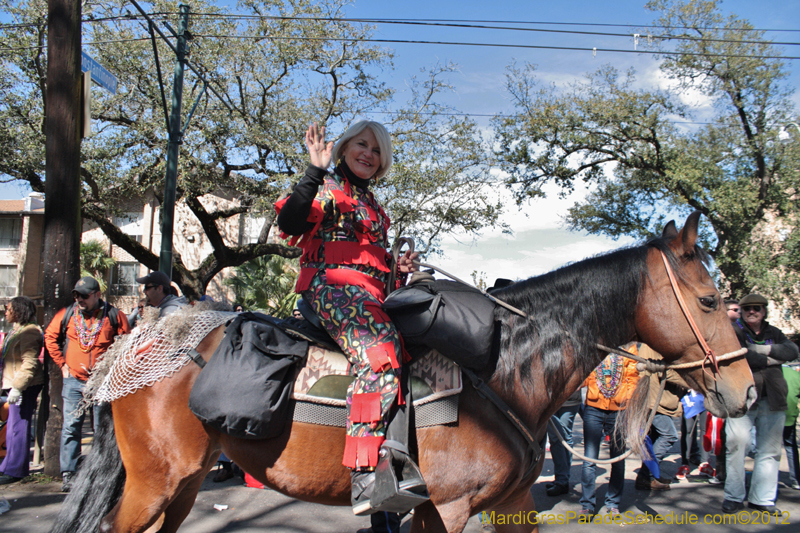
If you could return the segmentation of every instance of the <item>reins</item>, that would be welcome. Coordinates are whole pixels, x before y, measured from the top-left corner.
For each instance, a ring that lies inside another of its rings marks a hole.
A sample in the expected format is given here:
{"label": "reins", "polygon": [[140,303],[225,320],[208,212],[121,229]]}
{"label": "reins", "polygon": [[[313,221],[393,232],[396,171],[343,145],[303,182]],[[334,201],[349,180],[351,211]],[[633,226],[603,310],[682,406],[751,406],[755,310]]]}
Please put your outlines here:
{"label": "reins", "polygon": [[[579,453],[566,442],[551,418],[548,420],[548,424],[554,431],[560,443],[572,454],[582,460],[598,464],[612,464],[623,460],[630,456],[634,450],[632,446],[631,448],[621,455],[604,460],[591,458]],[[646,425],[642,435],[647,435],[654,419],[655,415],[666,385],[666,369],[663,369],[659,380],[660,384],[660,388],[654,404],[648,417]]]}

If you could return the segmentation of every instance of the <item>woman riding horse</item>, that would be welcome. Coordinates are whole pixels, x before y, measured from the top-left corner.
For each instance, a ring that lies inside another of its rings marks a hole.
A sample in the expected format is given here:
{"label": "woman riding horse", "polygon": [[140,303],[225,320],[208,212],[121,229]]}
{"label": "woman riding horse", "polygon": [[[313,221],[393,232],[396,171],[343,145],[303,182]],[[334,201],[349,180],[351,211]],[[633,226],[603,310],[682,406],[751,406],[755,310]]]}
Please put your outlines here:
{"label": "woman riding horse", "polygon": [[[346,441],[343,464],[351,469],[352,492],[351,498],[354,514],[368,514],[372,509],[370,498],[381,446],[385,441],[389,414],[396,401],[403,402],[399,390],[401,366],[405,354],[399,333],[382,309],[391,262],[387,250],[387,231],[391,222],[370,189],[371,183],[385,175],[392,163],[391,139],[385,128],[376,122],[362,121],[350,127],[336,144],[325,141],[325,128],[312,124],[306,132],[305,143],[310,154],[311,164],[291,195],[276,204],[278,226],[292,245],[298,243],[303,250],[301,269],[296,288],[346,355],[356,378],[347,391]],[[398,260],[397,270],[403,276],[416,269],[413,261],[417,255],[408,252]],[[333,159],[336,163],[333,172],[326,171]]]}
{"label": "woman riding horse", "polygon": [[[508,517],[527,516],[537,510],[530,489],[543,469],[543,460],[535,464],[530,439],[542,440],[549,419],[605,357],[596,346],[619,346],[632,339],[645,343],[664,356],[693,389],[704,393],[708,410],[721,417],[742,417],[756,398],[753,378],[697,243],[699,212],[689,216],[681,232],[670,222],[660,237],[646,244],[601,255],[513,285],[492,294],[527,313],[528,319],[500,309],[496,315],[502,326],[496,365],[478,377],[508,405],[502,410],[487,400],[475,386],[465,386],[458,397],[458,422],[416,430],[419,466],[426,479],[430,499],[414,509],[411,533],[462,533],[470,517],[484,510]],[[330,505],[350,505],[350,484],[340,458],[345,448],[344,428],[288,420],[283,433],[272,439],[244,439],[217,431],[202,422],[187,407],[191,389],[203,370],[188,357],[185,365],[170,375],[111,401],[113,425],[107,408],[100,411],[105,413],[88,458],[53,527],[52,533],[142,533],[152,531],[175,533],[187,517],[207,475],[222,451],[260,482],[290,497]],[[204,361],[210,361],[226,330],[223,324],[206,335],[195,348]],[[520,524],[495,524],[498,533],[529,533],[539,528],[532,523]],[[645,422],[630,424],[629,435],[641,435]],[[704,502],[690,502],[700,514]],[[646,408],[643,415],[630,420],[646,421]],[[117,357],[122,367],[129,358]],[[524,429],[510,421],[515,416]],[[340,313],[329,306],[325,312]]]}

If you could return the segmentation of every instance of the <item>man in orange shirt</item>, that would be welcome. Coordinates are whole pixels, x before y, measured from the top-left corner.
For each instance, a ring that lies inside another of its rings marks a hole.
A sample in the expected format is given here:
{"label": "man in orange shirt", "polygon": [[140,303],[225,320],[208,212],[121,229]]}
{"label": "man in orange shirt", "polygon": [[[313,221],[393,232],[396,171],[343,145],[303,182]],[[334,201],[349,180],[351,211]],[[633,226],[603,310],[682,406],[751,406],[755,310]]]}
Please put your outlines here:
{"label": "man in orange shirt", "polygon": [[[60,454],[60,465],[63,479],[62,492],[69,492],[81,453],[81,429],[85,415],[76,413],[79,404],[83,397],[83,392],[91,370],[114,341],[116,336],[129,333],[130,329],[126,316],[109,303],[102,300],[99,283],[93,277],[85,276],[76,283],[73,292],[75,303],[58,311],[46,329],[44,336],[47,350],[53,360],[61,369],[63,378],[62,394],[63,402],[63,423]],[[96,432],[99,425],[97,413],[95,409],[94,426]]]}
{"label": "man in orange shirt", "polygon": [[[618,414],[633,393],[639,379],[635,361],[610,353],[583,383],[588,389],[583,413],[584,443],[585,456],[592,459],[598,459],[602,439],[604,435],[610,435],[609,450],[611,458],[621,455],[625,452],[625,443],[614,430]],[[624,486],[625,462],[623,460],[612,464],[608,488],[605,497],[605,505],[607,513],[613,516],[620,515],[619,507]],[[582,509],[580,514],[591,518],[596,512],[595,507],[596,463],[584,460],[581,476],[582,491],[580,501]],[[634,354],[638,353],[638,345],[634,344],[624,347]]]}

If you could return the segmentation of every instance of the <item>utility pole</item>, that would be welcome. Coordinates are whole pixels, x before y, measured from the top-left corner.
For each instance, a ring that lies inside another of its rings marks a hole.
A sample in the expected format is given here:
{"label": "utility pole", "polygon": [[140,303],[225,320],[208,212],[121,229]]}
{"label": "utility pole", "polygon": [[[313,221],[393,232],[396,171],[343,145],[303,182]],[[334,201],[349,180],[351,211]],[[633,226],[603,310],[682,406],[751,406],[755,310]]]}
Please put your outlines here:
{"label": "utility pole", "polygon": [[[153,47],[169,139],[166,168],[164,201],[162,207],[161,235],[162,239],[159,261],[159,270],[172,279],[173,253],[173,227],[177,180],[179,151],[185,131],[200,101],[208,88],[230,111],[231,108],[219,94],[209,84],[202,73],[190,63],[186,61],[187,49],[187,41],[191,39],[191,34],[188,30],[189,12],[190,6],[182,4],[179,6],[180,12],[179,29],[176,33],[166,22],[165,25],[176,39],[176,43],[174,47],[165,34],[160,30],[152,19],[135,0],[130,0],[131,4],[136,8],[147,21]],[[166,118],[166,99],[161,74],[158,50],[155,36],[156,32],[176,55],[170,116]],[[187,66],[204,84],[198,95],[182,127],[181,123],[182,99],[184,70]]]}
{"label": "utility pole", "polygon": [[177,36],[176,57],[174,71],[174,77],[171,110],[169,121],[169,142],[167,156],[164,199],[162,210],[161,237],[161,248],[159,262],[159,269],[172,279],[173,254],[173,228],[177,181],[179,151],[183,134],[181,126],[183,83],[189,13],[189,5],[180,4],[180,14],[179,28]]}
{"label": "utility pole", "polygon": [[[43,268],[44,319],[47,325],[58,310],[71,302],[71,291],[79,275],[79,251],[81,220],[80,209],[81,77],[81,0],[48,0],[48,31],[46,109],[46,167]],[[48,358],[49,387],[44,388],[43,403],[49,406],[45,443],[45,474],[56,477],[60,475],[60,441],[63,417],[61,392],[62,384],[61,369]]]}

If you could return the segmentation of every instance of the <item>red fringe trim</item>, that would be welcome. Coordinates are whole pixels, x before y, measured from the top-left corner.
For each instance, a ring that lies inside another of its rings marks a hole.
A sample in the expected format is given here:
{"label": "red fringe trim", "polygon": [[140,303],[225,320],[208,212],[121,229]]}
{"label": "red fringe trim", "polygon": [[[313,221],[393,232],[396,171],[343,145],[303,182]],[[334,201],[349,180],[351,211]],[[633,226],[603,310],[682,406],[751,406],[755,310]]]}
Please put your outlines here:
{"label": "red fringe trim", "polygon": [[390,270],[386,262],[386,250],[381,247],[372,245],[365,245],[359,242],[343,241],[332,241],[325,244],[325,263],[341,265],[362,264],[371,266],[383,272],[389,272]]}
{"label": "red fringe trim", "polygon": [[400,368],[400,365],[397,359],[397,355],[394,346],[393,342],[388,342],[375,346],[371,347],[366,350],[372,371],[376,373],[384,371],[389,366],[394,369]]}
{"label": "red fringe trim", "polygon": [[386,438],[382,436],[368,436],[358,437],[346,436],[344,455],[342,464],[351,469],[377,466],[379,449]]}
{"label": "red fringe trim", "polygon": [[345,213],[354,211],[354,206],[358,202],[345,192],[341,190],[333,190],[332,193],[338,209],[341,213]]}
{"label": "red fringe trim", "polygon": [[382,302],[385,297],[384,289],[385,284],[379,280],[358,271],[347,269],[326,269],[326,275],[327,283],[331,285],[353,285],[361,287],[365,289],[377,299]]}
{"label": "red fringe trim", "polygon": [[353,394],[351,401],[350,421],[358,423],[369,423],[376,422],[381,420],[381,394],[377,392],[372,393],[365,393]]}
{"label": "red fringe trim", "polygon": [[381,324],[388,322],[390,322],[390,318],[383,310],[378,304],[372,303],[365,303],[365,308],[371,312],[374,322]]}
{"label": "red fringe trim", "polygon": [[[412,358],[411,356],[406,349],[404,343],[402,336],[398,334],[398,335],[400,342],[402,353],[403,359],[403,363],[408,363],[410,362]],[[402,399],[402,394],[401,397]]]}
{"label": "red fringe trim", "polygon": [[315,238],[307,242],[303,249],[303,254],[301,258],[301,263],[308,262],[317,262],[321,260],[319,254],[319,250],[324,240]]}
{"label": "red fringe trim", "polygon": [[312,280],[314,276],[319,270],[315,268],[306,267],[301,269],[297,279],[295,290],[296,293],[301,293],[308,289]]}

